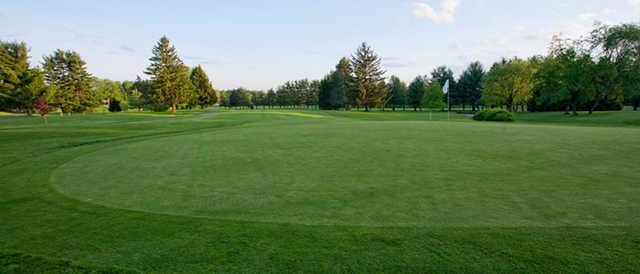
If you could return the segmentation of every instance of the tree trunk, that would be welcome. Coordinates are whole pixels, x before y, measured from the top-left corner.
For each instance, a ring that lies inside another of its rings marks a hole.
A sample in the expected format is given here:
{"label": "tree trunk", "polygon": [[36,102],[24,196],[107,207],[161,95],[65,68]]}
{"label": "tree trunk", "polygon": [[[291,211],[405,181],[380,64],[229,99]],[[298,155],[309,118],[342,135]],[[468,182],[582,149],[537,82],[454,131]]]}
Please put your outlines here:
{"label": "tree trunk", "polygon": [[595,110],[599,105],[601,101],[603,96],[599,96],[596,100],[593,106],[591,107],[589,111],[589,115],[592,115]]}
{"label": "tree trunk", "polygon": [[176,104],[171,104],[171,112],[174,113],[176,112]]}

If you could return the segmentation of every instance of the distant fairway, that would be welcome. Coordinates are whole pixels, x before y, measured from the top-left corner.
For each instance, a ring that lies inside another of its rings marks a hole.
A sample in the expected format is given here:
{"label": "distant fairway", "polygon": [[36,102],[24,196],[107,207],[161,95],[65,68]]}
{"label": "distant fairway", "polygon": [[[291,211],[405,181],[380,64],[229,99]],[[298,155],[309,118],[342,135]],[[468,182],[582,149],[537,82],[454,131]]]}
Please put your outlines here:
{"label": "distant fairway", "polygon": [[383,226],[534,226],[585,225],[628,225],[640,222],[640,198],[640,173],[636,172],[640,154],[627,152],[640,150],[638,129],[616,129],[487,123],[407,122],[382,122],[347,119],[316,115],[302,115],[293,113],[274,113],[297,118],[283,123],[268,116],[233,113],[202,120],[202,123],[215,122],[218,118],[244,120],[248,125],[209,132],[198,132],[169,137],[160,137],[107,148],[78,157],[63,165],[53,173],[52,182],[59,191],[84,201],[113,207],[171,214],[241,220],[310,224],[329,224]]}
{"label": "distant fairway", "polygon": [[570,117],[559,113],[521,114],[515,123],[476,122],[455,113],[449,123],[444,113],[434,113],[434,121],[426,121],[426,113],[287,111],[190,111],[167,116],[148,113],[93,114],[64,117],[51,116],[46,128],[39,117],[0,117],[0,274],[16,268],[26,272],[90,271],[193,272],[365,272],[640,272],[640,126],[640,114],[631,111],[598,113],[592,117]]}

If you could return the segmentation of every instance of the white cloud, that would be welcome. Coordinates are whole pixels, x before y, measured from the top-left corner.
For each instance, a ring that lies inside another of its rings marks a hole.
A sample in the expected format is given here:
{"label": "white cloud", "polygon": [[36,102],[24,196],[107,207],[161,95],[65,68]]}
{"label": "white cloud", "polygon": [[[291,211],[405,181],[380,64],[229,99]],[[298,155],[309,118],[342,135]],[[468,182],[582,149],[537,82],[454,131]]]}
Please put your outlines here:
{"label": "white cloud", "polygon": [[413,2],[413,13],[416,17],[421,18],[427,18],[438,24],[444,22],[448,23],[453,22],[454,18],[455,12],[460,3],[460,0],[442,0],[441,5],[441,9],[437,11],[430,5],[423,2]]}
{"label": "white cloud", "polygon": [[640,10],[640,0],[627,0],[628,4],[634,8]]}

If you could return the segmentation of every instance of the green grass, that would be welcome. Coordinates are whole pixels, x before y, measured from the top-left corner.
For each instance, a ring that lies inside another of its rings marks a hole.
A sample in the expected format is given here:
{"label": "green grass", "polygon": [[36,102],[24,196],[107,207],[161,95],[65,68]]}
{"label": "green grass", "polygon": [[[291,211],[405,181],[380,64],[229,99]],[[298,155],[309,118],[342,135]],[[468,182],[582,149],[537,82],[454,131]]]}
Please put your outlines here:
{"label": "green grass", "polygon": [[561,113],[519,114],[516,124],[476,122],[455,113],[448,122],[447,113],[434,113],[430,122],[425,113],[399,112],[258,111],[188,112],[173,116],[135,113],[78,115],[62,118],[52,115],[46,128],[39,117],[1,117],[0,125],[0,255],[0,273],[69,272],[321,272],[640,272],[640,175],[636,166],[640,161],[640,128],[634,123],[640,115],[629,111],[597,114],[593,117],[565,117]]}

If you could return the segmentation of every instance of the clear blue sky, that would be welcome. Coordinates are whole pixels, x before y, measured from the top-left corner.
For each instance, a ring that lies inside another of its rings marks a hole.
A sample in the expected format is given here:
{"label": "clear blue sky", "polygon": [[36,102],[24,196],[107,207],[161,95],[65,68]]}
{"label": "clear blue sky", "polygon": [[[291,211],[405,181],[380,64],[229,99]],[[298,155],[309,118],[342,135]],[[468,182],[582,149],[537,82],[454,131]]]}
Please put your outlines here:
{"label": "clear blue sky", "polygon": [[587,32],[595,21],[614,23],[640,21],[640,0],[542,0],[538,1],[478,0],[421,0],[313,1],[301,0],[271,1],[129,1],[23,1],[6,1],[0,13],[0,40],[26,41],[31,48],[32,64],[40,64],[43,56],[58,48],[75,50],[87,61],[90,72],[99,77],[117,80],[135,79],[147,66],[153,45],[163,35],[167,35],[176,46],[180,55],[188,66],[202,64],[217,88],[225,89],[237,87],[264,89],[275,87],[284,81],[304,78],[319,79],[333,67],[341,56],[349,56],[363,40],[368,42],[383,59],[387,75],[395,74],[408,82],[417,75],[428,74],[435,66],[447,64],[459,72],[471,61],[478,60],[487,65],[501,57],[526,56],[545,53],[552,34],[562,33],[572,38]]}

